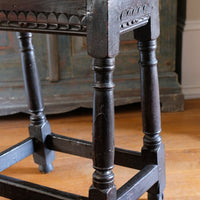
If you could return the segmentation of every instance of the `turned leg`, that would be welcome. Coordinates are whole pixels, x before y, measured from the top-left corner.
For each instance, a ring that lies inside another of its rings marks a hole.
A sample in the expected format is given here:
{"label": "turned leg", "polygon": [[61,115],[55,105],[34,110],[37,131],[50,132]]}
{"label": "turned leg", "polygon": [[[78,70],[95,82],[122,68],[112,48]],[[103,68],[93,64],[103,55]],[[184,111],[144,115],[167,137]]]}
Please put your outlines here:
{"label": "turned leg", "polygon": [[158,77],[157,70],[156,47],[156,39],[148,41],[138,41],[138,48],[140,52],[140,56],[141,78],[141,101],[142,107],[143,127],[144,135],[145,133],[144,140],[144,144],[142,149],[142,153],[145,159],[147,164],[157,164],[159,168],[159,180],[148,192],[148,200],[163,200],[163,192],[165,184],[165,167],[164,148],[161,140],[160,133],[161,129],[160,118],[160,109],[159,92]]}
{"label": "turned leg", "polygon": [[112,170],[114,163],[114,106],[113,91],[114,85],[112,81],[112,77],[115,63],[115,58],[104,58],[102,59],[93,59],[93,68],[95,73],[94,78],[95,79],[94,88],[93,116],[93,164],[95,171],[93,175],[93,184],[90,189],[89,194],[90,200],[116,200],[116,188],[114,184],[114,176]]}
{"label": "turned leg", "polygon": [[22,33],[18,33],[19,42],[21,51],[21,56],[23,75],[24,79],[25,91],[27,99],[29,109],[30,113],[30,120],[31,122],[29,126],[29,132],[31,137],[34,138],[34,151],[35,151],[33,155],[35,163],[39,164],[39,170],[43,173],[47,173],[53,170],[52,162],[55,158],[54,152],[46,148],[44,143],[47,135],[51,134],[51,129],[48,121],[47,121],[43,111],[44,110],[42,98],[41,93],[39,77],[35,59],[34,50],[31,40],[33,35],[30,33],[26,33],[20,32]]}

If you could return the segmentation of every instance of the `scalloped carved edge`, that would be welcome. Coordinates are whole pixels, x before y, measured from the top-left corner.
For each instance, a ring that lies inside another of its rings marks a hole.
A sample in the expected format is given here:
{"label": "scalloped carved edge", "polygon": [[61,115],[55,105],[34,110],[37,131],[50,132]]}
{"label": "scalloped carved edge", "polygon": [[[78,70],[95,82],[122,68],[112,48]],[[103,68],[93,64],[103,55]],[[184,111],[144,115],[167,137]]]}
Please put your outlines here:
{"label": "scalloped carved edge", "polygon": [[0,27],[9,27],[18,28],[39,29],[55,30],[64,31],[86,32],[86,16],[70,15],[69,15],[62,13],[59,14],[55,13],[44,13],[42,12],[38,13],[30,11],[29,12],[19,11],[10,11],[0,10]]}
{"label": "scalloped carved edge", "polygon": [[123,10],[120,15],[120,22],[121,20],[120,29],[122,30],[132,26],[134,26],[140,23],[145,20],[148,20],[150,18],[153,7],[151,5],[147,4],[139,6],[136,6],[132,8]]}

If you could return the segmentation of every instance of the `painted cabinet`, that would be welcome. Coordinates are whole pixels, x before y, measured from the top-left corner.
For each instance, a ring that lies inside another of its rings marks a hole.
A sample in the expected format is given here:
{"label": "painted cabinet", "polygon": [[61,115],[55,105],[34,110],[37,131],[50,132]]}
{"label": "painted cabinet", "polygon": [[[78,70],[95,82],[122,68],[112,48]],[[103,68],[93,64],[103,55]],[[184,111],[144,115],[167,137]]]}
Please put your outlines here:
{"label": "painted cabinet", "polygon": [[[62,35],[52,35],[34,34],[33,41],[38,66],[39,70],[46,113],[62,113],[80,107],[92,107],[92,94],[93,74],[91,64],[91,59],[87,54],[86,37],[74,37]],[[161,29],[161,33],[158,44],[157,56],[159,60],[159,74],[161,101],[162,111],[178,111],[183,110],[183,97],[175,70],[176,18],[176,1],[172,0],[160,0]],[[18,42],[14,32],[0,32],[0,115],[5,115],[20,112],[27,112],[23,83]],[[121,36],[120,54],[117,56],[116,69],[114,75],[114,81],[116,85],[115,90],[115,105],[122,105],[136,102],[140,102],[140,70],[138,64],[138,57],[137,44],[133,37],[132,32]]]}

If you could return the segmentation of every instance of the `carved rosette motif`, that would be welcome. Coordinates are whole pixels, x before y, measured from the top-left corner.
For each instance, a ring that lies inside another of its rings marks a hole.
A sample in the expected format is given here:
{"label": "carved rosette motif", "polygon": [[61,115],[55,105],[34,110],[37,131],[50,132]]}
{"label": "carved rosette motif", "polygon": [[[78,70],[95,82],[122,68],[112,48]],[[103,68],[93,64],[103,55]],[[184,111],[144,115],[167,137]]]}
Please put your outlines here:
{"label": "carved rosette motif", "polygon": [[145,4],[146,5],[139,6],[139,5],[129,9],[124,10],[121,12],[120,19],[121,22],[120,27],[120,28],[122,32],[124,28],[125,29],[136,26],[143,22],[148,20],[151,14],[152,10],[153,9],[151,5]]}
{"label": "carved rosette motif", "polygon": [[62,13],[59,14],[55,13],[44,13],[40,12],[38,13],[30,11],[31,12],[13,11],[0,11],[0,26],[3,27],[24,28],[33,29],[37,29],[46,30],[44,29],[51,30],[55,30],[64,31],[85,32],[86,30],[86,17],[84,16],[73,15],[69,15]]}

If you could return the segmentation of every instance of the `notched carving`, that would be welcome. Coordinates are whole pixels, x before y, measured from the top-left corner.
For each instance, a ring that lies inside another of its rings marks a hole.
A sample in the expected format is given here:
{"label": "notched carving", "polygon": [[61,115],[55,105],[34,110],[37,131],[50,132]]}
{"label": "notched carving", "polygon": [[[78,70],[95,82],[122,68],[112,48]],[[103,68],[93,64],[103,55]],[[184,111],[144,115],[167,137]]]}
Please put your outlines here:
{"label": "notched carving", "polygon": [[68,24],[68,19],[66,15],[64,14],[60,14],[58,17],[58,23],[60,24],[64,24],[62,25],[67,24]]}
{"label": "notched carving", "polygon": [[48,16],[48,22],[52,24],[56,24],[57,22],[57,18],[55,14],[54,13],[50,13]]}
{"label": "notched carving", "polygon": [[66,31],[85,32],[86,30],[86,16],[73,15],[69,15],[62,13],[46,13],[42,12],[38,13],[30,11],[29,12],[17,11],[6,11],[2,10],[1,12],[0,10],[0,27],[12,27],[21,28],[36,29],[41,30],[39,29],[53,30]]}
{"label": "notched carving", "polygon": [[11,21],[16,22],[18,18],[16,13],[14,12],[10,12],[8,15],[8,20]]}
{"label": "notched carving", "polygon": [[54,13],[50,13],[48,16],[48,19],[47,20],[49,24],[49,29],[55,30],[53,29],[58,29],[57,18],[55,14]]}
{"label": "notched carving", "polygon": [[69,21],[66,15],[64,14],[60,14],[58,17],[58,24],[60,29],[65,30],[69,29]]}
{"label": "notched carving", "polygon": [[69,20],[69,23],[71,27],[71,29],[80,30],[81,26],[81,22],[79,18],[76,16],[71,16]]}
{"label": "notched carving", "polygon": [[38,28],[45,29],[46,29],[48,25],[47,22],[47,16],[43,13],[39,13],[39,15],[37,17],[37,22]]}
{"label": "notched carving", "polygon": [[36,22],[37,19],[35,14],[32,12],[28,12],[26,19],[26,21],[32,23],[32,22]]}
{"label": "notched carving", "polygon": [[26,20],[26,17],[24,13],[22,12],[20,12],[18,16],[18,21],[21,21],[22,22]]}
{"label": "notched carving", "polygon": [[0,12],[0,22],[2,22],[7,21],[7,17],[5,12],[1,11]]}
{"label": "notched carving", "polygon": [[132,8],[128,9],[122,11],[120,17],[121,25],[120,23],[121,32],[124,29],[126,29],[133,26],[138,26],[136,25],[144,21],[149,19],[150,15],[151,15],[152,9],[151,5],[147,4],[143,5],[139,5]]}
{"label": "notched carving", "polygon": [[37,22],[40,23],[47,23],[47,18],[44,13],[40,13],[37,17]]}

